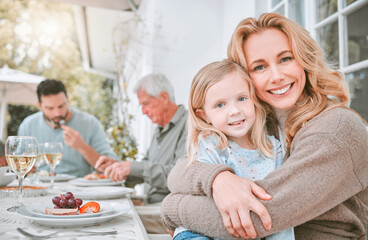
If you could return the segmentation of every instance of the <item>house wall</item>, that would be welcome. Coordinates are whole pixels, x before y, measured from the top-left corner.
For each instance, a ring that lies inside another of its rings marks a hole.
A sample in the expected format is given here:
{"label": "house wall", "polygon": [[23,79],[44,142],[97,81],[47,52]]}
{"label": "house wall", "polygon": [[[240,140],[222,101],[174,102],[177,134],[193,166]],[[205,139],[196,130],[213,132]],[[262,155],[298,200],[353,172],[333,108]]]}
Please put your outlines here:
{"label": "house wall", "polygon": [[[138,76],[133,77],[133,81],[137,81],[141,77],[152,72],[165,74],[172,83],[174,88],[177,104],[183,104],[187,106],[189,91],[191,82],[198,70],[208,63],[226,58],[226,54],[227,46],[233,31],[239,22],[246,17],[254,16],[255,10],[255,4],[253,0],[233,0],[229,1],[225,0],[149,0],[142,3],[142,12],[144,27],[150,34],[150,43],[145,39],[145,50],[141,52],[140,57],[144,63],[139,67]],[[139,106],[136,96],[132,95],[131,111],[135,115],[133,126],[138,143],[140,152],[144,153],[150,143],[151,136],[155,127],[148,118],[140,113]],[[136,84],[131,83],[130,89]]]}
{"label": "house wall", "polygon": [[179,0],[175,1],[169,0],[158,0],[156,3],[156,21],[159,25],[157,37],[154,41],[152,59],[153,57],[153,72],[162,72],[172,81],[175,90],[177,103],[187,105],[190,84],[197,71],[208,63],[226,58],[226,49],[232,33],[238,23],[244,18],[253,15],[254,9],[254,5],[253,1],[248,1],[234,0],[230,1],[220,0]]}

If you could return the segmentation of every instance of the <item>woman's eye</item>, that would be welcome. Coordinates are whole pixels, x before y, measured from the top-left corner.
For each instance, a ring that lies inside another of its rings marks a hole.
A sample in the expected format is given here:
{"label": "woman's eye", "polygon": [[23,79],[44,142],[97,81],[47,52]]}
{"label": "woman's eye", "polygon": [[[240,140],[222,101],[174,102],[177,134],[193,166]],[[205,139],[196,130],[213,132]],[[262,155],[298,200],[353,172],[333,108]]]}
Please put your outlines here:
{"label": "woman's eye", "polygon": [[292,60],[292,57],[285,57],[281,59],[281,62],[286,62]]}
{"label": "woman's eye", "polygon": [[264,66],[262,65],[258,65],[260,66],[257,66],[253,69],[256,71],[258,71],[264,69]]}
{"label": "woman's eye", "polygon": [[239,101],[245,101],[247,99],[245,97],[241,97],[240,96]]}
{"label": "woman's eye", "polygon": [[218,103],[216,106],[216,108],[220,108],[224,106],[224,104],[222,103]]}

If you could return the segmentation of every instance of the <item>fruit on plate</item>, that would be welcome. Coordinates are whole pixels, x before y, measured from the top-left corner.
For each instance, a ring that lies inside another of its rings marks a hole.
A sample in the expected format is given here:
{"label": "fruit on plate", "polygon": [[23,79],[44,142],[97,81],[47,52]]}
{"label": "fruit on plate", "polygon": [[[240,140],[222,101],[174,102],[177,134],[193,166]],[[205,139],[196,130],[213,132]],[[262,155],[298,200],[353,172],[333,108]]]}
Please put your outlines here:
{"label": "fruit on plate", "polygon": [[77,214],[79,209],[77,208],[50,208],[46,207],[45,212],[46,214],[59,215],[75,215]]}
{"label": "fruit on plate", "polygon": [[89,202],[85,204],[81,207],[80,208],[80,213],[85,213],[89,210],[93,212],[94,213],[95,213],[99,212],[100,208],[100,207],[99,203],[95,202]]}
{"label": "fruit on plate", "polygon": [[83,203],[82,199],[77,198],[77,200],[74,196],[72,192],[68,192],[64,194],[60,194],[60,196],[55,196],[52,200],[52,201],[55,206],[53,207],[57,209],[64,208],[74,208],[79,209],[80,207]]}
{"label": "fruit on plate", "polygon": [[93,173],[85,175],[84,178],[88,180],[95,180],[104,179],[106,178],[105,175],[95,172],[93,172]]}

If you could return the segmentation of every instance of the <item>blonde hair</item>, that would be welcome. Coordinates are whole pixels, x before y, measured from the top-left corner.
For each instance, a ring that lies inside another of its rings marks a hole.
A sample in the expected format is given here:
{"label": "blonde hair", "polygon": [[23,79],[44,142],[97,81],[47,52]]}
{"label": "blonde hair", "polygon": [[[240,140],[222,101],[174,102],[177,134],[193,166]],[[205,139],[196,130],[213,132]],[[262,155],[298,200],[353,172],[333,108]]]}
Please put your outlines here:
{"label": "blonde hair", "polygon": [[[232,36],[227,53],[229,59],[239,64],[248,70],[243,47],[247,37],[253,33],[257,33],[271,28],[275,28],[285,33],[289,40],[293,55],[300,65],[304,68],[306,76],[306,84],[302,94],[293,108],[288,115],[285,124],[286,146],[287,153],[290,151],[290,145],[295,135],[305,123],[323,111],[334,108],[347,105],[349,101],[349,94],[347,85],[342,75],[337,71],[330,68],[324,60],[323,52],[305,29],[282,15],[275,13],[267,13],[261,15],[258,20],[252,18],[248,18],[240,22]],[[266,109],[268,113],[268,120],[275,121],[275,117],[271,110],[270,105]]]}
{"label": "blonde hair", "polygon": [[198,144],[198,138],[200,135],[207,136],[211,134],[215,134],[219,138],[219,142],[217,146],[221,149],[225,149],[228,145],[228,139],[223,133],[212,126],[196,114],[196,110],[203,109],[205,102],[205,97],[209,88],[222,80],[226,76],[234,72],[238,73],[247,84],[249,89],[250,98],[253,102],[255,106],[255,120],[253,125],[248,132],[248,136],[250,136],[250,141],[253,146],[258,148],[260,152],[267,156],[272,156],[272,144],[267,140],[266,135],[265,123],[266,121],[266,112],[257,98],[253,84],[245,70],[237,64],[229,60],[224,60],[222,61],[214,62],[205,66],[197,73],[192,82],[191,86],[188,107],[189,105],[189,110],[188,129],[189,133],[187,145],[187,150],[190,162],[194,162]]}

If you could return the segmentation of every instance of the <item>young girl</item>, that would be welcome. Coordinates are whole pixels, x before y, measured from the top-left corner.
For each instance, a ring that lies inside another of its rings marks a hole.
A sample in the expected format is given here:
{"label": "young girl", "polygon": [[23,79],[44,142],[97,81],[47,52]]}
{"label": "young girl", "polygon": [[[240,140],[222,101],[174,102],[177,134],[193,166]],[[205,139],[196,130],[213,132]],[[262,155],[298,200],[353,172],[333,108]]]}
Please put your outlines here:
{"label": "young girl", "polygon": [[[251,81],[244,69],[235,63],[228,60],[210,63],[199,71],[192,82],[189,100],[189,124],[188,155],[191,163],[197,161],[218,164],[225,164],[233,168],[237,175],[254,181],[263,178],[282,164],[283,155],[280,142],[274,137],[266,135],[265,125],[266,113],[262,106],[257,99],[255,91]],[[174,232],[175,240],[188,239],[209,239],[179,226]],[[266,239],[294,239],[293,229],[291,228],[270,236]]]}

